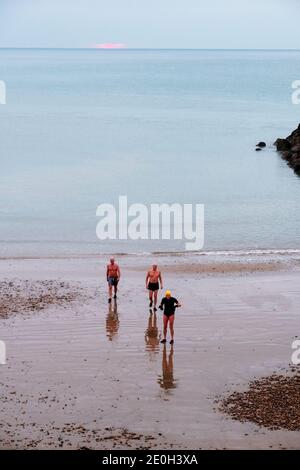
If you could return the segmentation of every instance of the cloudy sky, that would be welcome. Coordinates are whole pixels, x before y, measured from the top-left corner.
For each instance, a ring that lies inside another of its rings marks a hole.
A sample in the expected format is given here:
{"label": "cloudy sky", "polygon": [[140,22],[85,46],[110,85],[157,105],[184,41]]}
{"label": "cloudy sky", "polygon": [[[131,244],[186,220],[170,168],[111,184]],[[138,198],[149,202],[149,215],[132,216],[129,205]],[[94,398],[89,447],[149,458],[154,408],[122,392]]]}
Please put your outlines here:
{"label": "cloudy sky", "polygon": [[90,47],[97,44],[110,43],[126,44],[130,48],[259,48],[300,49],[300,0],[104,0],[0,0],[0,47]]}

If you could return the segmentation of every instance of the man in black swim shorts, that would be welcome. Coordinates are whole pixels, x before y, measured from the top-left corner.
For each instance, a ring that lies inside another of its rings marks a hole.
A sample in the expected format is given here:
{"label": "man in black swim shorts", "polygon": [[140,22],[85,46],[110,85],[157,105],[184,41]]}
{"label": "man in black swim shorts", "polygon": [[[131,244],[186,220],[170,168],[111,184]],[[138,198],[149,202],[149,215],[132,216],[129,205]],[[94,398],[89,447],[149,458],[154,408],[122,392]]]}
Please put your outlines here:
{"label": "man in black swim shorts", "polygon": [[156,307],[157,303],[157,296],[159,288],[163,289],[163,285],[161,272],[158,270],[158,266],[153,264],[152,269],[151,269],[147,272],[146,279],[146,287],[149,291],[149,298],[150,302],[149,307],[151,308],[153,304],[153,299],[154,301],[154,311],[158,310],[157,309]]}

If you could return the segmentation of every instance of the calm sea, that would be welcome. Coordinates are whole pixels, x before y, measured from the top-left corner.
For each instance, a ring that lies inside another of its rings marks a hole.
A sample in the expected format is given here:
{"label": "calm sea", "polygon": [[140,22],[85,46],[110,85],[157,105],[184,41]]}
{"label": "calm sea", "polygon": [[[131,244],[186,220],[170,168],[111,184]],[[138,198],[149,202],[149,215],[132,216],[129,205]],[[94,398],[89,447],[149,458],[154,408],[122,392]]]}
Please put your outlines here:
{"label": "calm sea", "polygon": [[[275,152],[271,145],[278,136],[285,136],[300,123],[300,106],[291,104],[292,81],[300,78],[300,51],[247,51],[141,50],[0,50],[0,79],[5,81],[7,89],[7,104],[0,107],[0,256],[22,256],[56,254],[83,254],[107,252],[133,252],[170,251],[185,249],[183,243],[171,241],[98,241],[96,237],[96,207],[103,202],[117,204],[119,195],[127,195],[129,203],[205,203],[205,250],[300,249],[300,180]],[[270,147],[262,152],[255,152],[255,143],[264,139]]]}

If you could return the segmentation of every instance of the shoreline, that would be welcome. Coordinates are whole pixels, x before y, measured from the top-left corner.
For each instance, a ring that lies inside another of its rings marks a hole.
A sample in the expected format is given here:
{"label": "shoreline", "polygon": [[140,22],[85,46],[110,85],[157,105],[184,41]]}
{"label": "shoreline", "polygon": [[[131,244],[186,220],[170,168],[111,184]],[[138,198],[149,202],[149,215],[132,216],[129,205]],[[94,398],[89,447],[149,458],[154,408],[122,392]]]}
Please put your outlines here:
{"label": "shoreline", "polygon": [[164,257],[181,256],[199,257],[214,256],[223,256],[227,257],[236,256],[257,256],[280,255],[284,256],[295,255],[300,255],[300,248],[241,248],[237,249],[214,249],[197,251],[189,250],[176,250],[158,251],[160,250],[148,251],[127,252],[121,251],[94,252],[86,253],[62,253],[38,255],[39,254],[25,255],[20,255],[16,256],[10,255],[5,256],[0,254],[0,260],[19,259],[35,259],[60,258],[64,259],[101,257],[118,256],[122,257],[135,256],[139,257],[148,256],[160,256]]}
{"label": "shoreline", "polygon": [[[223,252],[210,252],[208,254],[189,252],[170,252],[151,254],[123,254],[113,255],[120,265],[129,274],[135,272],[137,273],[147,271],[152,264],[157,264],[163,272],[184,276],[195,275],[207,275],[252,274],[266,272],[280,272],[296,270],[300,269],[300,250],[295,249],[293,250],[268,250],[260,251],[256,250],[244,252],[237,251]],[[56,262],[63,267],[66,264],[73,264],[75,269],[81,272],[81,263],[94,270],[96,265],[104,269],[111,255],[104,254],[94,255],[89,255],[61,255],[30,257],[0,257],[0,273],[2,267],[6,266],[8,271],[13,271],[19,264],[26,269],[27,265],[30,271],[31,266],[47,263],[51,266]],[[99,281],[103,282],[104,275],[101,280],[101,274],[99,269]]]}

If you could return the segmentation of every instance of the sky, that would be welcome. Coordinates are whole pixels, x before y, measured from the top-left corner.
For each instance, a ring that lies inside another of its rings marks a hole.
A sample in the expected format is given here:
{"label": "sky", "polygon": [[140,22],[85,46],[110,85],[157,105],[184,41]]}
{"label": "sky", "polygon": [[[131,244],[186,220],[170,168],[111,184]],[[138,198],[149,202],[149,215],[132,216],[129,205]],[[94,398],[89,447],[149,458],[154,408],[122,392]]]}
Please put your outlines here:
{"label": "sky", "polygon": [[141,48],[255,49],[300,49],[300,0],[0,0],[0,47],[55,47],[78,48],[93,47],[97,45],[116,45],[116,47]]}

